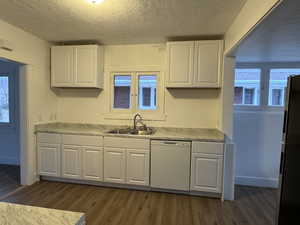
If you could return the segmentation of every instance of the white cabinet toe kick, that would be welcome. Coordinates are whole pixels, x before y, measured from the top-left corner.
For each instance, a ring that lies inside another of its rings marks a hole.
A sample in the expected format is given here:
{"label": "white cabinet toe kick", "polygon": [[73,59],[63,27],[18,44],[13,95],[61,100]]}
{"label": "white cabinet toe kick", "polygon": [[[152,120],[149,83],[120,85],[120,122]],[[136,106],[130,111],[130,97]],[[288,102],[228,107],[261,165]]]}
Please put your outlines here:
{"label": "white cabinet toe kick", "polygon": [[94,136],[84,135],[72,135],[49,133],[37,133],[37,140],[38,173],[42,179],[102,186],[153,191],[170,192],[221,198],[223,190],[223,172],[224,144],[215,142],[183,141],[159,141],[147,139]]}

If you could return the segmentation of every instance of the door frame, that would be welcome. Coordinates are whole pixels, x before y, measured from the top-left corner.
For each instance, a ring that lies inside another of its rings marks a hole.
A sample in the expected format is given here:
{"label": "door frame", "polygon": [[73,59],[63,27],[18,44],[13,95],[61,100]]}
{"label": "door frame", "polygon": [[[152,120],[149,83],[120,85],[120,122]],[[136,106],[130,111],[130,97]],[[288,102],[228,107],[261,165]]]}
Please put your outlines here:
{"label": "door frame", "polygon": [[19,64],[19,69],[18,73],[19,79],[19,98],[18,102],[19,106],[19,126],[20,132],[19,130],[20,146],[20,179],[21,185],[29,185],[33,183],[36,179],[32,176],[30,176],[31,172],[30,165],[33,166],[34,164],[33,160],[28,157],[29,153],[29,144],[28,142],[30,137],[29,136],[30,131],[28,122],[29,120],[27,112],[28,104],[27,87],[26,82],[27,84],[28,73],[30,65],[8,57],[3,57],[2,58],[0,54],[0,58],[6,61]]}

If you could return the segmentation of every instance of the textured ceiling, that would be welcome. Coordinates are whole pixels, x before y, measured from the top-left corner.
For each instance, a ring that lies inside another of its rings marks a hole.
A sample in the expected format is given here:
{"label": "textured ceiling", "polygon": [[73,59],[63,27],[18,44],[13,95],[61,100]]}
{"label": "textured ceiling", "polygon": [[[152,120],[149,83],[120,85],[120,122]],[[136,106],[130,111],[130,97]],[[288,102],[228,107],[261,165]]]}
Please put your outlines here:
{"label": "textured ceiling", "polygon": [[0,0],[0,18],[9,23],[19,27],[49,41],[95,40],[107,44],[140,43],[159,42],[164,41],[168,38],[187,36],[206,36],[223,35],[238,13],[246,0],[106,0],[101,4],[97,5],[93,5],[84,0]]}
{"label": "textured ceiling", "polygon": [[282,4],[277,7],[249,36],[242,42],[236,53],[237,61],[244,62],[289,62],[300,61],[300,0],[284,0]]}

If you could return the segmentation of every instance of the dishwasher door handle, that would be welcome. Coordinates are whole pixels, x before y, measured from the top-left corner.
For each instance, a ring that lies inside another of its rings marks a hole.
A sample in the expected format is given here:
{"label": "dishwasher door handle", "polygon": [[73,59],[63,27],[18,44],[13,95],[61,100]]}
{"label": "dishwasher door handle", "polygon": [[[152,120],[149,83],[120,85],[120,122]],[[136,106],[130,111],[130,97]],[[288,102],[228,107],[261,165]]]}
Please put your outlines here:
{"label": "dishwasher door handle", "polygon": [[175,142],[171,142],[165,141],[167,142],[163,142],[163,144],[168,145],[177,145],[179,143]]}

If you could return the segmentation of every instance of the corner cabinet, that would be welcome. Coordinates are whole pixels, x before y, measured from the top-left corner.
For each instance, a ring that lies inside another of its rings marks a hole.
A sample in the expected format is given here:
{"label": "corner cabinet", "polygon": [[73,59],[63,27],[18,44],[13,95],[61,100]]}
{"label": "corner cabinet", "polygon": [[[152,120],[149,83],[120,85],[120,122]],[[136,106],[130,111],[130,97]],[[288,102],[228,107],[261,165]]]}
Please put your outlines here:
{"label": "corner cabinet", "polygon": [[81,45],[79,46],[53,46],[51,49],[51,87],[55,87],[84,88],[103,88],[103,75],[104,51],[103,47],[96,45]]}
{"label": "corner cabinet", "polygon": [[166,88],[219,88],[220,86],[222,64],[223,48],[223,40],[210,40],[206,41],[195,41],[173,42],[167,42],[167,67]]}

